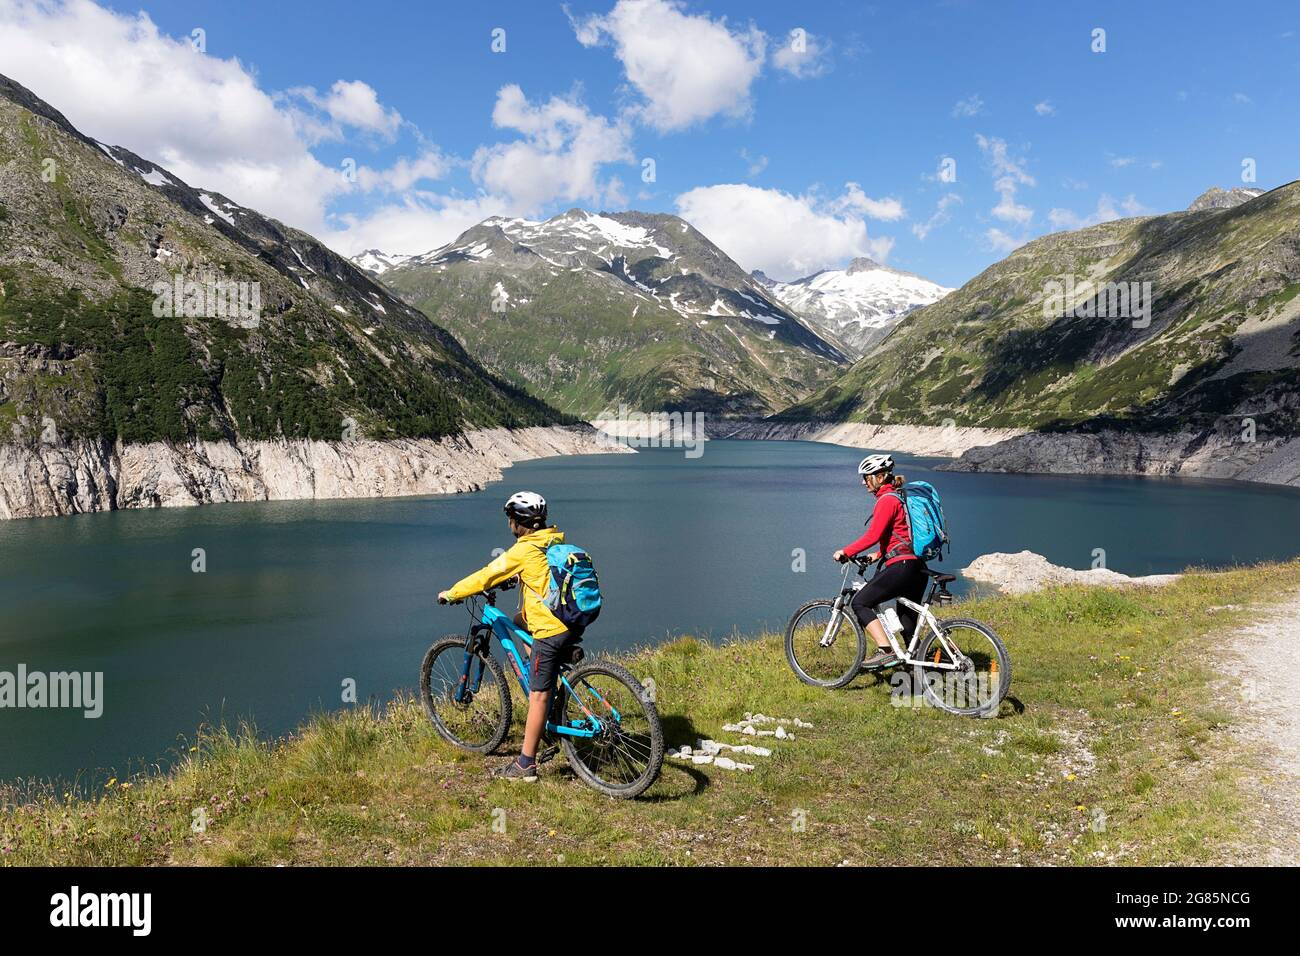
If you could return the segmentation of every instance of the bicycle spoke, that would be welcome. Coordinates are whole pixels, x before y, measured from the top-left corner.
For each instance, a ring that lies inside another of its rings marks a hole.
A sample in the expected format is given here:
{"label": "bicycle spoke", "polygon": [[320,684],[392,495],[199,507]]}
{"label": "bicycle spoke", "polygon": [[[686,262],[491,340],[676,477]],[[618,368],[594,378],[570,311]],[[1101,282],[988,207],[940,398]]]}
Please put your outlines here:
{"label": "bicycle spoke", "polygon": [[852,612],[846,609],[837,611],[829,604],[815,604],[802,610],[792,623],[787,639],[787,649],[793,658],[792,662],[812,683],[830,685],[856,673],[860,650],[856,631],[848,617]]}
{"label": "bicycle spoke", "polygon": [[611,676],[597,673],[584,676],[575,689],[581,700],[570,694],[565,701],[566,722],[587,717],[578,705],[584,702],[602,724],[602,730],[593,738],[571,738],[571,744],[574,752],[590,773],[609,785],[626,787],[645,775],[653,757],[653,746],[644,717],[644,705],[634,690]]}
{"label": "bicycle spoke", "polygon": [[449,736],[467,746],[478,746],[491,739],[503,718],[500,688],[493,672],[477,656],[470,660],[467,674],[464,646],[449,645],[429,663],[428,695],[433,718]]}
{"label": "bicycle spoke", "polygon": [[967,712],[982,710],[1000,698],[1002,691],[998,649],[990,637],[977,627],[964,623],[957,622],[946,625],[941,638],[931,645],[930,660],[937,656],[939,663],[956,664],[956,670],[934,670],[929,672],[932,681],[930,693],[940,699],[945,709]]}

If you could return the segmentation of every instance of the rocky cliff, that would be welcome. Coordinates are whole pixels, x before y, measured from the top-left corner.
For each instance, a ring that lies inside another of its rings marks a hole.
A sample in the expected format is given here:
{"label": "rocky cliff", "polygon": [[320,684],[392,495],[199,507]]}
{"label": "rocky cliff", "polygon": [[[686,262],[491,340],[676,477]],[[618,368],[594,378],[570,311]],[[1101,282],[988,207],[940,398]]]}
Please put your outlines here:
{"label": "rocky cliff", "polygon": [[859,448],[899,452],[923,456],[956,457],[970,450],[987,446],[1024,434],[1026,429],[915,425],[886,425],[851,422],[783,422],[769,419],[755,422],[710,422],[706,430],[709,438],[813,441]]}
{"label": "rocky cliff", "polygon": [[629,453],[630,449],[608,442],[587,426],[554,426],[517,429],[485,429],[439,439],[324,441],[300,439],[266,441],[117,444],[82,439],[62,444],[26,445],[0,444],[0,519],[51,516],[132,508],[184,506],[222,502],[377,497],[450,493],[477,490],[502,477],[502,469],[517,461],[550,456],[604,452]]}
{"label": "rocky cliff", "polygon": [[940,467],[949,471],[1063,474],[1105,474],[1218,478],[1300,486],[1300,439],[1281,437],[1247,439],[1247,430],[1216,429],[1209,432],[1182,430],[1165,433],[1142,433],[1108,429],[1083,432],[1022,434],[994,444],[968,449],[956,460]]}

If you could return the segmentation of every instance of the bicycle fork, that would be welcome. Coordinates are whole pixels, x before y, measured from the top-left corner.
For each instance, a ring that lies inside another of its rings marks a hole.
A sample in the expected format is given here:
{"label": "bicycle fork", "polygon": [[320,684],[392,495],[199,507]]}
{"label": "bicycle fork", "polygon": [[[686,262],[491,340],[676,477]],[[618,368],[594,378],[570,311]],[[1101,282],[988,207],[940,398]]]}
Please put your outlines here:
{"label": "bicycle fork", "polygon": [[[476,695],[480,689],[486,665],[479,653],[481,637],[473,637],[466,645],[462,671],[453,696],[454,702],[459,705],[464,705]],[[471,682],[471,673],[474,669],[475,660],[478,665]]]}
{"label": "bicycle fork", "polygon": [[842,593],[835,601],[832,608],[832,612],[818,645],[823,648],[828,648],[833,645],[839,630],[840,616],[843,612],[845,598]]}

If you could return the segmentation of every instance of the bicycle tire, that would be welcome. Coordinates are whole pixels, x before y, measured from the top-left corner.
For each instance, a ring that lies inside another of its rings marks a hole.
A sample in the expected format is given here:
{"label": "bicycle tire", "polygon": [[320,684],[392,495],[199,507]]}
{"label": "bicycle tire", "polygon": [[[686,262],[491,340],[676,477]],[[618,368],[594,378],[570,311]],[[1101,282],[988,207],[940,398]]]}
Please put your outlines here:
{"label": "bicycle tire", "polygon": [[829,689],[839,689],[848,685],[857,677],[866,654],[866,634],[848,606],[841,609],[842,618],[851,625],[856,641],[856,656],[849,667],[839,676],[829,679],[819,679],[808,673],[798,660],[795,645],[795,632],[801,618],[814,608],[834,608],[834,601],[827,599],[820,599],[804,603],[792,616],[787,626],[785,637],[785,651],[787,662],[798,678],[806,684]]}
{"label": "bicycle tire", "polygon": [[[614,798],[629,799],[639,796],[654,783],[660,773],[664,757],[664,737],[657,709],[640,682],[622,666],[604,659],[597,659],[580,664],[567,674],[568,682],[576,688],[587,678],[597,675],[609,677],[626,688],[641,707],[647,726],[648,743],[636,742],[637,751],[647,751],[646,767],[632,781],[618,782],[605,779],[583,754],[580,749],[589,738],[579,738],[566,734],[559,734],[568,764],[582,781],[599,792]],[[572,697],[561,684],[559,710],[562,715]],[[607,746],[619,748],[620,739],[611,737]],[[633,737],[627,736],[622,739],[631,744]]]}
{"label": "bicycle tire", "polygon": [[[960,716],[991,716],[997,713],[1001,703],[1009,691],[1012,674],[1012,663],[1005,644],[992,628],[978,620],[961,618],[937,621],[939,627],[945,632],[952,628],[964,627],[977,631],[989,639],[997,655],[999,683],[990,700],[974,707],[956,707],[937,694],[929,681],[924,680],[924,668],[918,669],[922,677],[923,694],[926,700],[941,710]],[[930,652],[938,638],[937,634],[931,631],[918,649],[915,656],[921,660],[928,660]]]}
{"label": "bicycle tire", "polygon": [[[468,751],[486,754],[493,753],[502,743],[508,734],[512,717],[512,699],[503,668],[491,654],[481,653],[477,655],[491,677],[500,710],[495,725],[482,741],[466,739],[457,734],[439,712],[439,708],[456,708],[461,706],[442,696],[441,690],[436,696],[432,687],[433,669],[439,655],[449,652],[463,655],[454,662],[457,666],[462,662],[467,639],[462,636],[448,636],[434,643],[427,651],[422,661],[420,673],[420,697],[425,711],[439,736],[452,745]],[[481,687],[479,693],[488,689]]]}

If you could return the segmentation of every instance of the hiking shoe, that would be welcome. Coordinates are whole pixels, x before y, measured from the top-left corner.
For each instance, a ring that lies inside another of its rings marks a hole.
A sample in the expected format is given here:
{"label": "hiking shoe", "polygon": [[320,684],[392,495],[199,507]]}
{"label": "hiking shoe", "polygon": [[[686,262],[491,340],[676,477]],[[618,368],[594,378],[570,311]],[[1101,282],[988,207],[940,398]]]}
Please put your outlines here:
{"label": "hiking shoe", "polygon": [[898,663],[899,659],[892,649],[877,649],[875,653],[870,657],[864,660],[861,666],[861,670],[876,670],[891,666]]}
{"label": "hiking shoe", "polygon": [[539,779],[537,766],[535,763],[527,768],[520,765],[517,759],[511,760],[509,764],[494,771],[492,775],[496,778],[527,782],[535,782]]}

